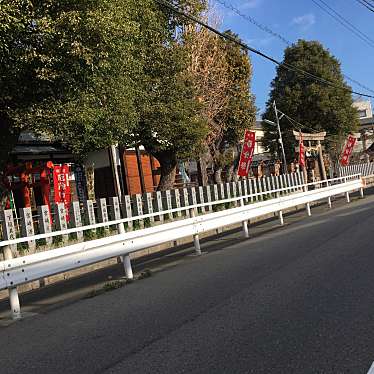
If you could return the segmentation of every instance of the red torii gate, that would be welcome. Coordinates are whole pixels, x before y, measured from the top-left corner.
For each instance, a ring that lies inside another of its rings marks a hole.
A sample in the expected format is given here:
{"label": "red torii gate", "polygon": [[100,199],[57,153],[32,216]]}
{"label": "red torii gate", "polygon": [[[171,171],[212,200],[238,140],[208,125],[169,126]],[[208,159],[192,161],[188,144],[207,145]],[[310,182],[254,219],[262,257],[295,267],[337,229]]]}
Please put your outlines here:
{"label": "red torii gate", "polygon": [[[31,207],[31,198],[30,187],[40,186],[43,200],[43,205],[47,205],[50,209],[50,181],[49,176],[54,166],[52,162],[49,160],[46,164],[33,167],[31,162],[26,162],[25,164],[16,166],[10,165],[6,168],[4,175],[4,183],[10,192],[21,188],[24,202],[24,207]],[[33,174],[40,174],[40,182],[34,181]],[[13,178],[16,174],[19,178],[19,182],[14,182],[8,179]],[[30,175],[32,180],[30,183]],[[8,201],[8,206],[10,202]]]}

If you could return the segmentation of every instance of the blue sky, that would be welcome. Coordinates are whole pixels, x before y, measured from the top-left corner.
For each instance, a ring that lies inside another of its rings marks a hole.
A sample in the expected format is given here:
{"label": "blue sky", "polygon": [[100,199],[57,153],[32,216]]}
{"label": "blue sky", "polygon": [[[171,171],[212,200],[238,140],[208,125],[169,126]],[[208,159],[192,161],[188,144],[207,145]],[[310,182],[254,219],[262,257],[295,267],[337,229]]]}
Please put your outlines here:
{"label": "blue sky", "polygon": [[[243,13],[249,15],[261,24],[265,25],[288,40],[294,42],[301,38],[308,40],[319,40],[334,55],[341,61],[343,73],[344,73],[364,85],[374,90],[374,47],[371,47],[348,30],[324,12],[310,0],[225,0],[228,4],[232,4]],[[281,40],[261,30],[249,22],[212,0],[222,18],[221,30],[230,29],[238,34],[249,45],[279,60],[283,60],[283,53],[286,46]],[[327,4],[351,22],[355,26],[374,40],[374,13],[361,6],[356,0],[324,0]],[[270,89],[270,83],[275,75],[275,65],[255,55],[251,54],[254,72],[252,84],[252,89],[256,97],[256,103],[260,113],[263,111]],[[348,81],[355,91],[372,94],[353,83]]]}

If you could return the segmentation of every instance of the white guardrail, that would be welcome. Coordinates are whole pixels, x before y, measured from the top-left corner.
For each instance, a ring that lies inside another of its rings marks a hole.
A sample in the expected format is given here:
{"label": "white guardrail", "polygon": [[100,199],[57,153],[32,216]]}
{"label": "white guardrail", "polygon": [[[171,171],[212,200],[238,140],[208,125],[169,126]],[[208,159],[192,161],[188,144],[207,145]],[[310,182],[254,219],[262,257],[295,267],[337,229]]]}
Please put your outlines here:
{"label": "white guardrail", "polygon": [[[191,205],[161,212],[165,214],[170,214],[180,211],[189,211],[190,217],[152,227],[129,232],[125,232],[124,223],[158,216],[160,212],[86,226],[10,240],[0,241],[0,247],[3,251],[5,260],[0,262],[0,289],[8,289],[12,316],[15,320],[21,317],[17,286],[22,284],[98,262],[118,256],[122,257],[127,278],[133,278],[129,254],[147,248],[186,237],[193,236],[196,254],[201,255],[199,239],[199,234],[233,224],[242,223],[244,236],[249,238],[248,227],[248,220],[271,213],[278,213],[281,224],[283,224],[283,210],[301,205],[306,205],[307,214],[311,216],[310,203],[321,200],[326,199],[331,209],[331,196],[345,194],[348,203],[350,193],[358,190],[363,195],[364,182],[359,174],[347,176],[314,183],[302,184],[295,187],[288,187],[201,204]],[[12,258],[11,246],[29,241],[105,227],[117,225],[119,234],[28,255]],[[221,204],[240,202],[240,206],[220,211],[197,215],[198,208]],[[252,197],[265,195],[273,197],[268,200],[247,204]]]}

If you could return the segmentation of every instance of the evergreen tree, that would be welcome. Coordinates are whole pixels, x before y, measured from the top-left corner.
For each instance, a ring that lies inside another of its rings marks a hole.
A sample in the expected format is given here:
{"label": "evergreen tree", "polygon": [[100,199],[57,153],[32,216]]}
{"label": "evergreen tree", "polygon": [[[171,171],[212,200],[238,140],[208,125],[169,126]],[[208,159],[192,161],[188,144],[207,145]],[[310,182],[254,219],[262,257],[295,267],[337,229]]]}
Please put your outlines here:
{"label": "evergreen tree", "polygon": [[[305,132],[318,131],[326,131],[328,136],[335,135],[345,135],[355,130],[358,123],[357,111],[352,106],[352,96],[346,89],[351,89],[344,81],[339,61],[317,41],[311,41],[299,40],[296,44],[286,49],[283,62],[277,69],[277,74],[271,85],[271,92],[263,118],[275,121],[275,116],[272,103],[276,100],[277,108],[306,127],[299,128],[285,119],[281,121],[282,134],[287,160],[294,160],[295,140],[291,130],[301,130]],[[279,152],[277,129],[263,121],[265,133],[263,144],[274,154]],[[287,65],[291,65],[329,81],[342,88],[336,88],[326,84],[317,82],[311,78],[287,68]],[[328,149],[331,145],[327,139],[326,145]]]}

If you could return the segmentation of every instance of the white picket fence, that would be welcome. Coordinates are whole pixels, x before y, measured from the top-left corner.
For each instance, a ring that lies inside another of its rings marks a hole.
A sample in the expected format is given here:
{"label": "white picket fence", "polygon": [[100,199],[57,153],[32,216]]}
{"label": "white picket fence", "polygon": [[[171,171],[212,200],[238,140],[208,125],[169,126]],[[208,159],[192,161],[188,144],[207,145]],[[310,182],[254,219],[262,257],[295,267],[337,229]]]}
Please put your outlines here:
{"label": "white picket fence", "polygon": [[[271,176],[260,179],[245,179],[237,182],[218,184],[202,187],[193,187],[150,193],[119,197],[114,197],[107,199],[103,198],[96,201],[88,200],[81,204],[76,201],[70,205],[68,221],[64,204],[59,204],[53,207],[52,216],[47,205],[38,207],[37,214],[33,215],[31,208],[22,208],[17,212],[10,210],[0,211],[0,220],[1,226],[0,240],[11,240],[20,237],[27,237],[80,227],[84,225],[93,225],[123,218],[130,218],[158,212],[159,214],[151,216],[146,219],[127,220],[126,231],[159,224],[169,220],[188,216],[188,212],[179,211],[174,214],[164,212],[174,208],[178,208],[217,201],[248,194],[253,195],[251,202],[270,197],[267,195],[256,195],[257,193],[266,192],[276,188],[295,187],[304,183],[302,172],[278,176]],[[41,240],[33,240],[23,241],[21,245],[12,247],[13,257],[17,257],[26,253],[31,254],[65,243],[86,240],[82,230],[74,231],[74,235],[68,234],[61,236],[50,235]],[[109,235],[111,230],[105,225],[98,230],[92,231],[88,234],[88,239]],[[206,207],[201,208],[199,213],[204,213],[212,210],[214,205],[210,204]]]}
{"label": "white picket fence", "polygon": [[[198,234],[233,224],[242,223],[244,235],[248,237],[248,220],[257,217],[271,213],[278,213],[281,224],[283,224],[283,210],[304,204],[310,216],[310,202],[326,199],[331,208],[331,197],[344,193],[349,203],[349,193],[360,189],[362,197],[364,184],[359,174],[337,178],[321,182],[304,184],[301,173],[253,180],[247,179],[242,181],[228,184],[194,188],[156,193],[153,200],[137,195],[133,201],[130,215],[130,205],[125,205],[129,197],[124,197],[126,217],[121,218],[121,208],[118,198],[111,198],[111,219],[105,212],[105,201],[99,201],[98,208],[100,223],[88,221],[89,224],[68,228],[67,224],[58,226],[59,230],[35,234],[17,238],[5,238],[0,244],[5,259],[0,262],[0,289],[9,289],[11,309],[14,318],[20,318],[20,308],[17,290],[18,285],[74,269],[118,256],[122,257],[127,278],[133,278],[129,254],[150,247],[189,236],[193,237],[196,253],[201,254]],[[42,251],[30,250],[30,244],[39,241],[51,241],[58,237],[64,243],[62,247]],[[91,240],[91,236],[86,234],[101,230],[105,236]],[[19,251],[19,246],[29,242],[29,252]],[[95,212],[90,205],[86,215],[96,219]],[[64,208],[55,213],[63,221],[65,216]],[[73,235],[75,243],[69,245],[68,240]],[[136,231],[134,222],[139,223]],[[7,218],[7,211],[2,214]],[[157,211],[152,210],[156,205]]]}
{"label": "white picket fence", "polygon": [[370,163],[364,162],[366,163],[361,163],[351,164],[346,166],[342,166],[338,165],[337,168],[337,173],[338,177],[342,177],[347,176],[354,174],[358,174],[358,173],[365,177],[374,176],[374,162],[368,162]]}

